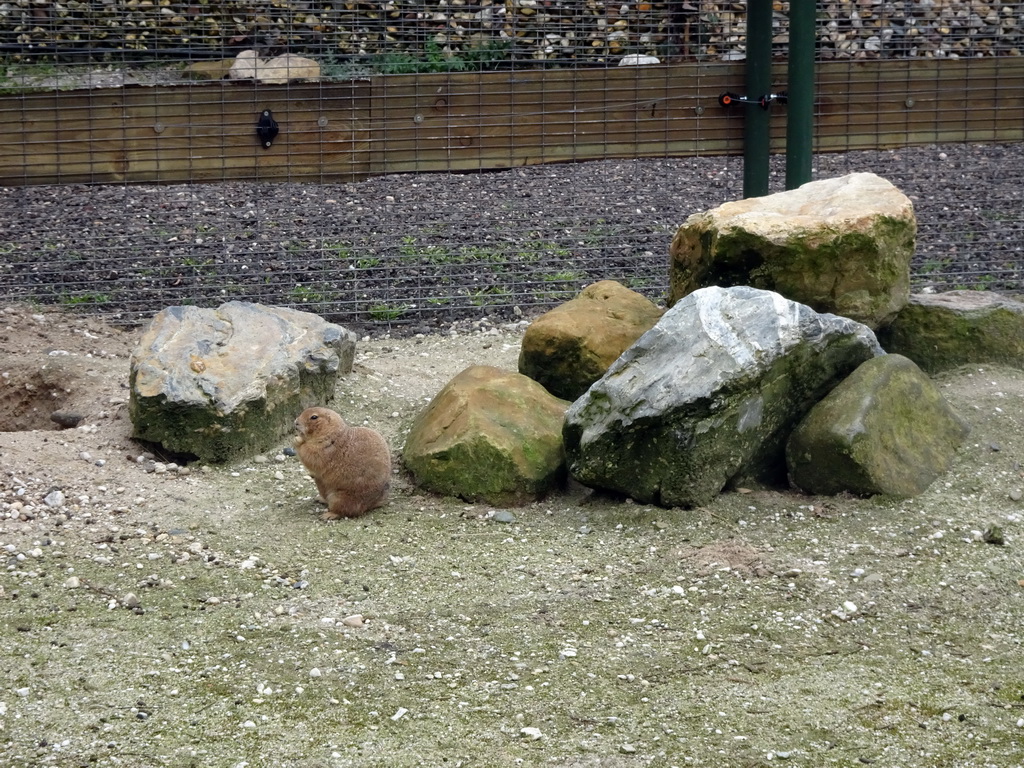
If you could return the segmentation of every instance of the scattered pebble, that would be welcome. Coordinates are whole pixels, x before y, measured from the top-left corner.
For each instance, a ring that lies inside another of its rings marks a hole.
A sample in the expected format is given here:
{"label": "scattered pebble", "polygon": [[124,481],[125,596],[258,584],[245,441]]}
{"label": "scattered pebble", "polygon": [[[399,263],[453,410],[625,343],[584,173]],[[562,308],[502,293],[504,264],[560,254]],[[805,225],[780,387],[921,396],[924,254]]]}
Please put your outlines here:
{"label": "scattered pebble", "polygon": [[63,507],[66,501],[64,493],[59,490],[54,490],[47,495],[44,499],[44,503],[49,507],[55,509]]}
{"label": "scattered pebble", "polygon": [[520,729],[521,737],[532,740],[538,740],[542,738],[543,734],[539,728],[533,727],[524,727]]}
{"label": "scattered pebble", "polygon": [[62,427],[67,428],[73,428],[78,426],[84,419],[84,415],[73,411],[65,411],[60,410],[52,412],[49,419]]}
{"label": "scattered pebble", "polygon": [[1003,529],[998,524],[990,524],[985,530],[982,535],[982,540],[986,543],[1001,546],[1005,544]]}

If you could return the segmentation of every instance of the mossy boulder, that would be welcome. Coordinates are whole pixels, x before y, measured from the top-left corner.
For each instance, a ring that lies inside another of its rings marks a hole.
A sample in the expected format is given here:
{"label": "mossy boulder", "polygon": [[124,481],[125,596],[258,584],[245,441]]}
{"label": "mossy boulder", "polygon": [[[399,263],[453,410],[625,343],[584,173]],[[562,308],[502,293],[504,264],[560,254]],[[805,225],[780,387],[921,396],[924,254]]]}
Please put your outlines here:
{"label": "mossy boulder", "polygon": [[882,352],[869,328],[850,319],[821,314],[774,293],[746,287],[700,289],[681,300],[615,362],[567,411],[563,435],[570,474],[582,483],[628,495],[638,501],[669,506],[697,506],[708,502],[726,486],[751,479],[766,483],[785,484],[785,438],[809,409],[861,363]]}
{"label": "mossy boulder", "polygon": [[890,325],[878,332],[879,341],[887,351],[905,355],[928,373],[935,373],[968,364],[1002,364],[1024,369],[1024,303],[998,294],[979,291],[952,291],[938,294],[914,294]]}
{"label": "mossy boulder", "polygon": [[565,475],[561,428],[568,402],[554,397],[535,381],[523,375],[489,366],[472,366],[454,377],[416,418],[404,447],[403,460],[418,485],[432,492],[499,506],[523,504],[541,498],[561,483]]}
{"label": "mossy boulder", "polygon": [[691,215],[677,233],[670,248],[670,305],[700,287],[746,285],[772,291],[819,311],[843,315],[875,329],[889,322],[906,303],[909,293],[910,266],[916,240],[916,222],[911,201],[889,182],[871,173],[856,173],[843,177],[811,182],[795,190],[727,203],[712,210]]}
{"label": "mossy boulder", "polygon": [[951,407],[934,384],[921,369],[906,357],[890,354],[867,361],[814,406],[789,437],[786,450],[788,468],[792,483],[804,491],[819,494],[835,494],[846,492],[862,495],[882,494],[907,498],[919,494],[947,470],[956,452],[969,433],[970,427]]}
{"label": "mossy boulder", "polygon": [[632,343],[655,324],[664,311],[648,299],[614,281],[602,281],[585,287],[577,297],[540,316],[528,327],[522,342],[518,364],[519,372],[537,381],[556,397],[573,401],[585,392]]}
{"label": "mossy boulder", "polygon": [[229,302],[214,310],[182,305],[160,311],[146,328],[131,358],[129,410],[135,438],[158,444],[172,453],[194,456],[209,462],[222,462],[250,456],[271,447],[292,431],[294,419],[304,408],[332,401],[338,375],[352,371],[356,335],[311,313],[241,302]]}

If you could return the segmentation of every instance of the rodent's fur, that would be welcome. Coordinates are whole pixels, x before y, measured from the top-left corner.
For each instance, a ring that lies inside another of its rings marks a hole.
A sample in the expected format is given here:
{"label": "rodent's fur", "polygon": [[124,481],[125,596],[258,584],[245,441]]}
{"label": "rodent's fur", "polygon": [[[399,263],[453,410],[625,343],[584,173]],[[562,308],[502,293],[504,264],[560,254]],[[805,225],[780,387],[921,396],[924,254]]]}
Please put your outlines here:
{"label": "rodent's fur", "polygon": [[321,519],[328,520],[361,516],[368,511],[384,504],[388,497],[391,479],[391,456],[387,441],[376,431],[366,427],[348,425],[339,414],[327,408],[313,407],[303,411],[295,421],[296,435],[294,442],[298,456],[315,482],[321,497],[328,507]]}

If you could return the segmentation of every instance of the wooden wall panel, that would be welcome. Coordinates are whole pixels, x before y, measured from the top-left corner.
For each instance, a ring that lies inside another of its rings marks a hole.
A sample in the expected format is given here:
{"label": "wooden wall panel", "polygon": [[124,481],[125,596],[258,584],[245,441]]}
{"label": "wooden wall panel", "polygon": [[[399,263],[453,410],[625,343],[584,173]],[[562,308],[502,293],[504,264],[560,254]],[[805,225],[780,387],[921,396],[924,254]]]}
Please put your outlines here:
{"label": "wooden wall panel", "polygon": [[[677,156],[742,153],[744,111],[760,107],[721,108],[717,100],[723,91],[743,92],[744,66],[741,62],[566,70],[380,76],[360,81],[273,86],[231,82],[17,94],[0,97],[0,118],[8,128],[8,141],[0,159],[0,184],[177,182],[242,180],[349,181],[392,172],[463,171],[614,157]],[[816,151],[887,148],[945,142],[1007,142],[1024,140],[1024,58],[905,60],[818,63],[816,70]],[[282,130],[270,150],[259,147],[254,128],[261,109],[271,109]],[[785,106],[772,105],[772,151],[785,151]],[[773,76],[779,90],[785,89],[785,62],[775,62]]]}

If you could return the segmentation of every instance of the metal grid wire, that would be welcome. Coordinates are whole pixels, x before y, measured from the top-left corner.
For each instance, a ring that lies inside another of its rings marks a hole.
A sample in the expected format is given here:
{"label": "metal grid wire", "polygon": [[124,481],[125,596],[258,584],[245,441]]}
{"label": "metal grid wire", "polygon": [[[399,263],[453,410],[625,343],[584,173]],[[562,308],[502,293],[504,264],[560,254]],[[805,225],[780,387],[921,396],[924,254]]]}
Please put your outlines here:
{"label": "metal grid wire", "polygon": [[[303,308],[348,325],[430,331],[464,319],[528,315],[564,300],[595,279],[617,279],[657,300],[666,294],[668,243],[686,216],[742,196],[743,113],[717,104],[720,92],[742,88],[746,4],[535,0],[350,3],[174,3],[167,0],[61,4],[17,0],[0,7],[0,112],[17,129],[0,168],[0,297],[102,311],[116,321],[136,324],[171,303],[213,306],[230,298]],[[920,229],[913,269],[915,288],[1020,290],[1024,259],[1024,3],[819,3],[814,178],[871,170],[893,181],[914,200]],[[287,53],[316,61],[320,76],[277,84],[269,61]],[[784,88],[788,3],[777,4],[773,21],[776,79]],[[255,120],[271,104],[281,130],[269,150],[256,141]],[[231,79],[227,67],[250,49],[262,63],[256,79]],[[773,106],[773,152],[783,152],[785,107]],[[783,189],[783,158],[772,159],[772,192]],[[627,56],[656,56],[661,64],[620,67]]]}

